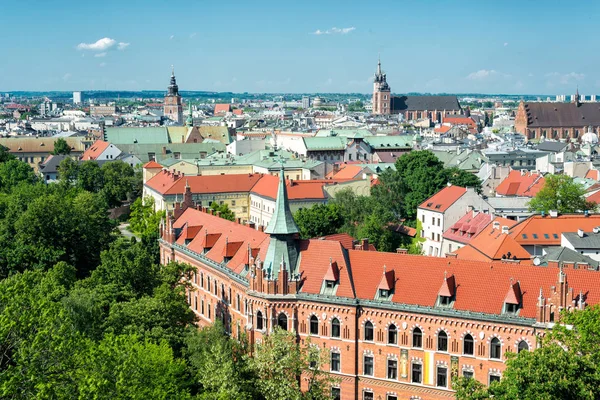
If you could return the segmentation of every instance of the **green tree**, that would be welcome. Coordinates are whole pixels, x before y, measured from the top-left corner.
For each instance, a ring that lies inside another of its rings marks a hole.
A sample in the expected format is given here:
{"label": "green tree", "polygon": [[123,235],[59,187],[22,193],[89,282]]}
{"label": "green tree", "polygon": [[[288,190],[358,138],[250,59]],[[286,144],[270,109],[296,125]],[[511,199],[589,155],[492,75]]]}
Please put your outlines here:
{"label": "green tree", "polygon": [[301,238],[310,238],[319,237],[336,233],[342,227],[344,220],[341,212],[340,206],[333,202],[326,204],[316,204],[309,208],[300,209],[294,214],[294,219],[300,231]]}
{"label": "green tree", "polygon": [[54,149],[51,154],[56,155],[69,155],[71,152],[71,148],[70,146],[65,139],[61,138],[60,138],[55,141],[54,145]]}
{"label": "green tree", "polygon": [[214,210],[216,215],[216,212],[219,212],[220,217],[227,220],[231,221],[235,221],[235,213],[229,209],[228,205],[225,203],[221,204],[215,203],[217,202],[212,202],[210,206],[210,208]]}
{"label": "green tree", "polygon": [[392,232],[387,228],[387,224],[379,218],[379,216],[373,213],[360,225],[357,231],[357,238],[361,239],[364,238],[368,238],[370,243],[372,243],[378,251],[388,251],[386,252],[394,251],[398,242],[396,241]]}
{"label": "green tree", "polygon": [[0,163],[2,163],[11,160],[16,159],[16,157],[10,153],[8,148],[4,146],[0,145]]}
{"label": "green tree", "polygon": [[67,157],[61,161],[57,168],[58,172],[58,176],[60,184],[68,188],[76,184],[78,180],[79,174],[79,166],[77,162],[70,157]]}
{"label": "green tree", "polygon": [[138,177],[132,167],[128,164],[122,161],[114,161],[103,164],[101,168],[103,175],[104,186],[101,191],[110,208],[119,206],[125,201],[130,200],[134,200],[139,193],[137,193],[138,189],[137,181]]}
{"label": "green tree", "polygon": [[129,220],[131,229],[136,233],[142,235],[147,235],[152,236],[158,239],[158,232],[160,221],[165,215],[164,211],[155,211],[155,203],[153,197],[148,196],[143,199],[139,198],[135,200],[131,207],[130,219]]}
{"label": "green tree", "polygon": [[457,186],[473,188],[477,191],[481,193],[481,180],[475,175],[466,171],[460,169],[456,167],[452,167],[444,170],[447,182],[453,185]]}
{"label": "green tree", "polygon": [[[318,347],[312,346],[308,339],[304,346],[298,343],[294,334],[276,327],[270,335],[265,337],[261,343],[256,345],[255,355],[251,360],[252,367],[257,377],[256,385],[263,397],[267,400],[287,399],[292,400],[311,399],[331,399],[331,387],[334,381],[328,374],[320,369],[326,355]],[[303,393],[300,389],[300,376],[307,378],[308,384],[308,390]]]}
{"label": "green tree", "polygon": [[586,192],[582,185],[575,183],[573,179],[566,175],[546,175],[545,182],[543,187],[529,203],[529,210],[536,212],[544,212],[548,213],[551,210],[556,210],[560,213],[571,213],[580,212],[586,210],[594,211],[597,207],[597,205],[586,200],[585,196]]}
{"label": "green tree", "polygon": [[13,158],[0,163],[0,190],[6,192],[10,191],[11,189],[19,184],[30,184],[36,182],[37,178],[32,168],[26,163]]}
{"label": "green tree", "polygon": [[98,163],[92,160],[88,160],[83,162],[78,166],[76,183],[78,187],[82,189],[90,192],[97,193],[103,188],[104,184],[104,175]]}

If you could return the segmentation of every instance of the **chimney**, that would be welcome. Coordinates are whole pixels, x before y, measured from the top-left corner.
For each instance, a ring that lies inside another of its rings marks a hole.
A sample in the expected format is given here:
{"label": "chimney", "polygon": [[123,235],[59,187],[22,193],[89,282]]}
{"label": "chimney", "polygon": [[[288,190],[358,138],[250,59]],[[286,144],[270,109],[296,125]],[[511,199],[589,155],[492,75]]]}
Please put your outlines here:
{"label": "chimney", "polygon": [[253,222],[249,222],[248,225],[250,228],[255,229],[256,229],[256,224]]}
{"label": "chimney", "polygon": [[593,229],[593,233],[596,234],[598,234],[600,231],[600,227],[594,227]]}
{"label": "chimney", "polygon": [[558,217],[558,211],[556,210],[549,210],[549,214],[551,218],[555,218]]}
{"label": "chimney", "polygon": [[214,209],[211,208],[209,211],[211,215],[214,215]]}
{"label": "chimney", "polygon": [[364,251],[368,251],[369,249],[369,242],[368,238],[365,238],[361,239],[361,249]]}
{"label": "chimney", "polygon": [[397,254],[408,254],[408,250],[404,248],[397,248],[396,251]]}
{"label": "chimney", "polygon": [[455,253],[446,253],[445,256],[446,254],[446,258],[452,258],[456,259],[457,258],[457,254]]}
{"label": "chimney", "polygon": [[259,225],[258,229],[260,232],[264,232],[265,227],[263,226],[265,225]]}
{"label": "chimney", "polygon": [[509,227],[507,226],[502,226],[502,233],[504,234],[508,234],[509,232]]}
{"label": "chimney", "polygon": [[494,221],[493,224],[493,229],[498,230],[500,229],[500,222],[498,221]]}
{"label": "chimney", "polygon": [[242,218],[238,217],[236,218],[236,222],[238,225],[241,224],[241,219]]}
{"label": "chimney", "polygon": [[525,169],[521,169],[521,176],[525,176],[527,174],[527,170]]}
{"label": "chimney", "polygon": [[162,154],[165,155],[167,154],[167,148],[168,147],[164,146],[162,148]]}
{"label": "chimney", "polygon": [[582,229],[578,229],[577,233],[580,238],[583,238],[584,236],[584,230]]}

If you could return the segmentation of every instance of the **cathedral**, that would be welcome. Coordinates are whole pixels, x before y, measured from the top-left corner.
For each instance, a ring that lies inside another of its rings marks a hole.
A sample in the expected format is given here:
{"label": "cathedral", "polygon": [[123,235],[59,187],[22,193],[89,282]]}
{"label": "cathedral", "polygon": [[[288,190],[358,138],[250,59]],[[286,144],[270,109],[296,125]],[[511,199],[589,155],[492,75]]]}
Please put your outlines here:
{"label": "cathedral", "polygon": [[174,73],[174,68],[172,71],[170,82],[167,93],[164,99],[164,116],[177,123],[182,124],[183,122],[183,116],[182,99],[179,94],[178,87]]}
{"label": "cathedral", "polygon": [[424,95],[392,96],[390,87],[388,83],[386,74],[382,72],[380,60],[377,67],[377,71],[374,76],[374,85],[372,101],[373,105],[373,114],[379,115],[402,114],[406,120],[410,121],[415,120],[420,120],[428,118],[433,123],[441,123],[446,116],[451,115],[459,115],[463,112],[456,96],[446,95]]}

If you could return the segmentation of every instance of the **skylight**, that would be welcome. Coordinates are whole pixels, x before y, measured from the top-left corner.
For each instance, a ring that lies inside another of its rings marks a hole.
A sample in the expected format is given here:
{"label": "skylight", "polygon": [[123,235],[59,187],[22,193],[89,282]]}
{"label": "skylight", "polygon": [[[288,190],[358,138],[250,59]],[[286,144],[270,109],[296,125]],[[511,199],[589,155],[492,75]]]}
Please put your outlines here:
{"label": "skylight", "polygon": [[527,239],[527,235],[526,234],[522,234],[522,238],[525,239]]}
{"label": "skylight", "polygon": [[534,239],[538,239],[538,235],[534,233],[533,235],[532,235]]}

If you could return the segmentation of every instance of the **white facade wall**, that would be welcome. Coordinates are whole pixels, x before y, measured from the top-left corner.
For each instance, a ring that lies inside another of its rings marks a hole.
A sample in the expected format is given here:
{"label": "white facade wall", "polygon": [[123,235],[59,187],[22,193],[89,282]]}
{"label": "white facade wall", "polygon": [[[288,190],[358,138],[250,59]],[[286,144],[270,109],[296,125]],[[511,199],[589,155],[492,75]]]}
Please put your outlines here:
{"label": "white facade wall", "polygon": [[251,153],[255,151],[261,150],[265,150],[266,140],[264,139],[246,139],[244,140],[240,140],[234,141],[226,146],[227,153],[234,155],[243,155]]}
{"label": "white facade wall", "polygon": [[112,144],[111,144],[95,159],[98,160],[112,160],[116,158],[122,153],[121,150]]}
{"label": "white facade wall", "polygon": [[[263,225],[266,229],[271,219],[276,205],[274,199],[266,198],[250,192],[250,221],[255,223],[257,227]],[[294,214],[299,210],[305,208],[309,208],[316,204],[324,204],[328,201],[326,199],[316,200],[289,200],[290,211]]]}

